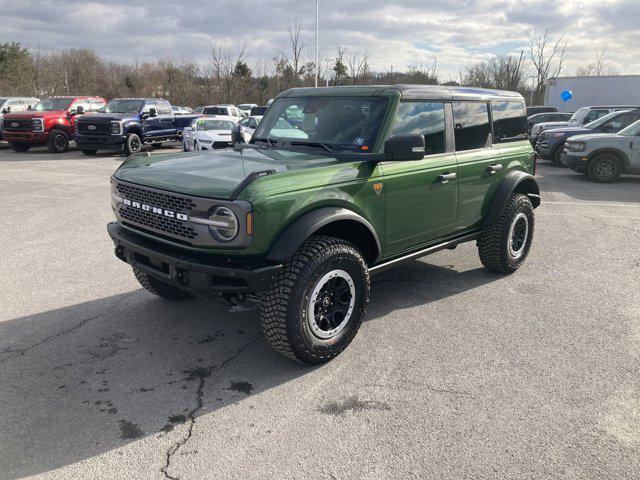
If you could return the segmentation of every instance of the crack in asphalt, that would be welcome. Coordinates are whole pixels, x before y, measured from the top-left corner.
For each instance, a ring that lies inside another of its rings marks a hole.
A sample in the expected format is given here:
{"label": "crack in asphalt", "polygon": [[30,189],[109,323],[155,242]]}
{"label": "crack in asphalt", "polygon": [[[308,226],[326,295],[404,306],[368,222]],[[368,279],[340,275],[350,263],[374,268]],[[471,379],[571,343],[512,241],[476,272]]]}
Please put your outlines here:
{"label": "crack in asphalt", "polygon": [[125,294],[110,306],[105,311],[84,319],[81,322],[70,328],[51,335],[31,345],[21,349],[6,349],[1,353],[15,353],[0,360],[0,365],[12,359],[23,356],[26,353],[42,345],[69,333],[79,329],[88,323],[104,316],[108,316],[109,314],[126,300],[140,291],[139,290]]}
{"label": "crack in asphalt", "polygon": [[173,476],[168,472],[172,458],[182,446],[186,444],[192,436],[197,414],[204,406],[204,387],[206,382],[206,378],[210,377],[213,373],[218,372],[241,354],[246,349],[251,345],[257,342],[262,337],[257,337],[246,343],[230,356],[217,366],[205,368],[200,367],[190,371],[187,380],[198,380],[198,386],[195,393],[196,402],[195,407],[190,410],[186,415],[188,424],[186,434],[176,442],[167,450],[165,464],[161,471],[167,479],[174,480],[180,480],[179,477]]}

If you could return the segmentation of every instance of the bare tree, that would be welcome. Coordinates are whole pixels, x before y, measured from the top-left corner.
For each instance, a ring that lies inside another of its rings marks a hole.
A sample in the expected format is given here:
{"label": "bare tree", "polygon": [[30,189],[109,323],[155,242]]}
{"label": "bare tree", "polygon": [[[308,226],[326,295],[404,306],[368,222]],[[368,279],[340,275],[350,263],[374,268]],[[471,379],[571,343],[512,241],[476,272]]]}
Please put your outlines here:
{"label": "bare tree", "polygon": [[612,75],[618,75],[617,71],[610,64],[608,60],[608,45],[605,43],[601,48],[596,50],[594,62],[580,67],[576,71],[576,76],[589,76]]}
{"label": "bare tree", "polygon": [[360,84],[365,84],[369,73],[370,73],[369,65],[369,61],[372,55],[366,50],[352,50],[346,54],[346,63],[348,70],[348,72],[352,85]]}
{"label": "bare tree", "polygon": [[293,21],[293,23],[287,23],[286,27],[288,34],[290,51],[286,52],[280,49],[280,54],[290,67],[296,79],[298,79],[304,72],[302,62],[302,56],[306,45],[305,44],[301,37],[303,28],[303,24],[300,17],[296,17]]}
{"label": "bare tree", "polygon": [[209,52],[211,71],[215,87],[215,93],[226,103],[230,103],[234,101],[234,97],[237,96],[240,84],[242,79],[234,74],[235,67],[240,63],[245,63],[247,47],[246,43],[238,45],[235,52],[230,48],[221,46],[214,44],[210,47]]}
{"label": "bare tree", "polygon": [[470,86],[516,91],[524,89],[524,80],[526,75],[523,63],[524,52],[522,51],[518,57],[499,55],[485,62],[480,62],[466,68],[462,74],[462,84]]}
{"label": "bare tree", "polygon": [[534,103],[542,103],[544,95],[544,91],[547,81],[551,78],[559,76],[562,70],[566,57],[566,49],[567,45],[563,33],[554,43],[545,29],[544,35],[535,38],[532,34],[529,38],[529,49],[528,51],[529,59],[534,69],[535,82],[533,91],[534,97]]}

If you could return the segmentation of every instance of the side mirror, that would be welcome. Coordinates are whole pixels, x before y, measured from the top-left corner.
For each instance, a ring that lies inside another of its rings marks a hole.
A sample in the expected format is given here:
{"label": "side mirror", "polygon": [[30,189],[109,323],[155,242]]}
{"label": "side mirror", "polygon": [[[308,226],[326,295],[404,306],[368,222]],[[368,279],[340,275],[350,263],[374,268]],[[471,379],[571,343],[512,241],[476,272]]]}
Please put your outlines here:
{"label": "side mirror", "polygon": [[242,134],[240,126],[237,125],[232,128],[231,135],[232,142],[233,146],[234,149],[238,149],[241,145],[245,143]]}
{"label": "side mirror", "polygon": [[157,115],[157,110],[154,108],[150,108],[149,113],[149,117],[156,117]]}
{"label": "side mirror", "polygon": [[85,113],[84,111],[84,107],[82,106],[78,106],[76,109],[76,115],[81,115]]}
{"label": "side mirror", "polygon": [[415,134],[405,134],[401,135],[394,135],[385,141],[384,148],[385,159],[391,161],[420,160],[424,158],[425,154],[425,139],[423,135]]}
{"label": "side mirror", "polygon": [[28,106],[27,110],[30,111],[33,109],[32,105],[28,105]]}

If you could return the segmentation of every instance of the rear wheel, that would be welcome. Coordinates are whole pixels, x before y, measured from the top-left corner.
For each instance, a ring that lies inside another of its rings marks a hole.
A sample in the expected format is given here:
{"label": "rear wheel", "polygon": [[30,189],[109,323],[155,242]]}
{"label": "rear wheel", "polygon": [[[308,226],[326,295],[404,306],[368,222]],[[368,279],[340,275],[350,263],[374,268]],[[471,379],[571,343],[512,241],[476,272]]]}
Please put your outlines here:
{"label": "rear wheel", "polygon": [[84,155],[91,156],[96,155],[97,151],[98,150],[90,149],[82,149],[81,151]]}
{"label": "rear wheel", "polygon": [[66,152],[69,148],[69,140],[68,136],[64,131],[55,129],[49,134],[46,145],[48,149],[51,153],[62,153]]}
{"label": "rear wheel", "polygon": [[512,273],[519,268],[528,255],[532,243],[534,228],[534,220],[533,207],[528,197],[524,194],[516,193],[510,196],[497,222],[485,228],[477,242],[480,258],[484,266],[492,271],[500,273]]}
{"label": "rear wheel", "polygon": [[260,317],[261,325],[267,340],[278,353],[305,364],[317,364],[329,361],[341,353],[354,338],[362,322],[369,300],[369,276],[367,266],[361,254],[352,244],[336,238],[324,236],[314,236],[307,240],[285,265],[274,283],[263,296]]}
{"label": "rear wheel", "polygon": [[135,133],[131,133],[126,136],[124,153],[127,155],[133,154],[138,153],[142,150],[142,142],[139,136]]}
{"label": "rear wheel", "polygon": [[595,182],[604,183],[608,183],[616,181],[622,172],[623,167],[619,158],[611,154],[602,154],[597,156],[590,162],[587,170],[589,178]]}
{"label": "rear wheel", "polygon": [[166,299],[174,301],[184,301],[193,298],[193,295],[189,293],[174,287],[161,281],[156,278],[151,276],[137,268],[133,266],[133,271],[136,278],[139,282],[141,286],[151,293]]}
{"label": "rear wheel", "polygon": [[10,147],[15,151],[18,152],[25,152],[29,150],[30,149],[30,145],[25,143],[15,142],[9,142]]}

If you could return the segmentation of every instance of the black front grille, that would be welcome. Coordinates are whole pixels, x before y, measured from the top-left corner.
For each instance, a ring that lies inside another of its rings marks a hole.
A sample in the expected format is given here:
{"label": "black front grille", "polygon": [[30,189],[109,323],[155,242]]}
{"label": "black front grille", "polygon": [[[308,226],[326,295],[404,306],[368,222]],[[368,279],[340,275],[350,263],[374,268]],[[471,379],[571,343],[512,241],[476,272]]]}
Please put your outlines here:
{"label": "black front grille", "polygon": [[78,131],[79,133],[91,135],[92,134],[111,134],[111,122],[101,122],[103,123],[96,122],[86,121],[78,122]]}
{"label": "black front grille", "polygon": [[120,183],[116,183],[116,191],[119,196],[126,199],[146,204],[151,206],[160,207],[177,212],[184,212],[194,210],[195,204],[191,199],[177,195],[155,191],[151,191],[143,188],[128,184]]}
{"label": "black front grille", "polygon": [[156,214],[121,204],[118,209],[120,215],[122,219],[148,228],[158,230],[182,238],[192,240],[196,238],[198,234],[194,229],[184,222],[173,218],[166,217]]}
{"label": "black front grille", "polygon": [[28,132],[32,132],[31,119],[3,119],[3,128],[5,131]]}

